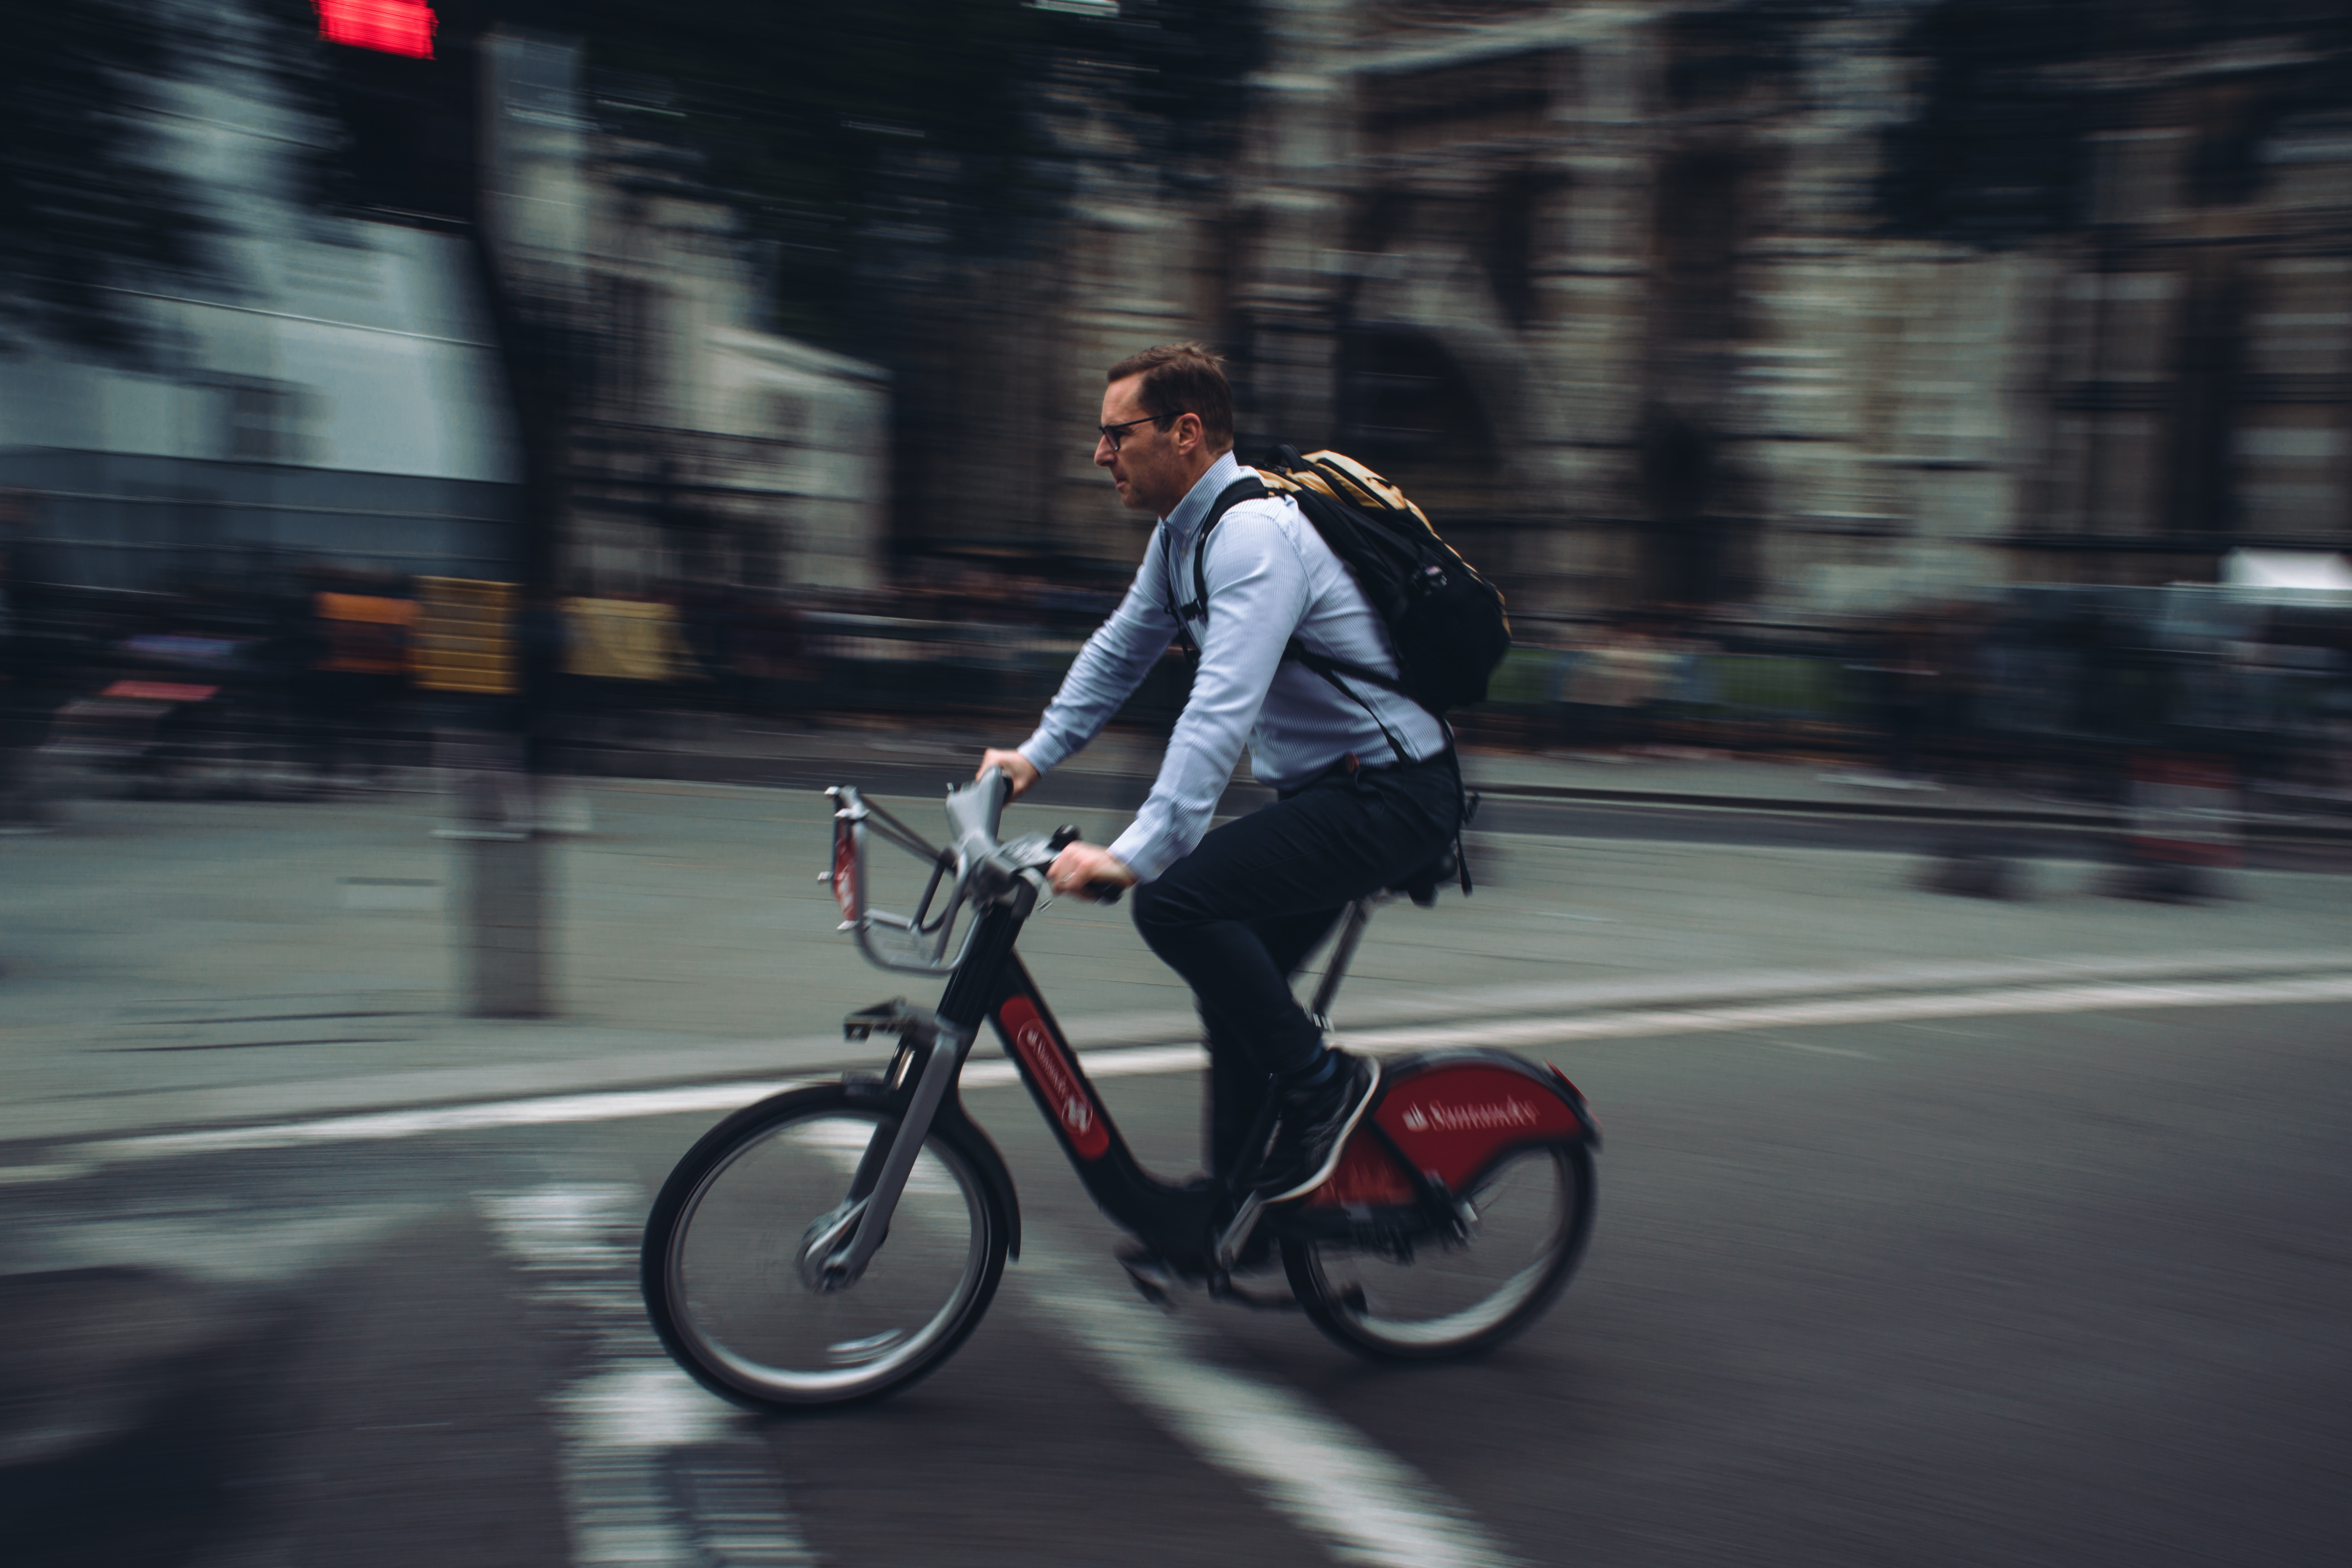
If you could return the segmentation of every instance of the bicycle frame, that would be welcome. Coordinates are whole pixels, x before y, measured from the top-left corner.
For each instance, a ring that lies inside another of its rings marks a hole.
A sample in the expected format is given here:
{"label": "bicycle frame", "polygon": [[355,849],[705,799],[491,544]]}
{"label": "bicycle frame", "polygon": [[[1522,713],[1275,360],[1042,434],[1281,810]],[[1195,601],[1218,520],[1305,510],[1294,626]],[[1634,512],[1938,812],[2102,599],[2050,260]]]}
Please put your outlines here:
{"label": "bicycle frame", "polygon": [[[936,1011],[892,1001],[849,1016],[844,1030],[853,1039],[896,1033],[901,1043],[886,1076],[845,1080],[887,1103],[896,1115],[877,1127],[843,1204],[810,1226],[798,1256],[803,1280],[818,1290],[844,1289],[857,1279],[881,1242],[925,1137],[942,1120],[970,1129],[989,1156],[1013,1222],[1013,1256],[1019,1256],[1017,1206],[1001,1157],[961,1107],[959,1079],[983,1022],[992,1025],[1082,1183],[1103,1212],[1157,1252],[1222,1283],[1260,1214],[1239,1173],[1219,1173],[1207,1184],[1171,1184],[1146,1172],[1128,1145],[1013,946],[1044,890],[1043,867],[1076,830],[997,846],[992,834],[1007,790],[999,774],[993,784],[950,795],[949,813],[961,829],[955,849],[937,850],[846,785],[827,792],[836,803],[832,883],[845,921],[868,957],[884,967],[947,977]],[[1405,1149],[1399,1135],[1422,1136],[1428,1119],[1408,1106],[1396,1132],[1368,1115],[1360,1131],[1393,1158],[1349,1189],[1345,1162],[1327,1202],[1306,1201],[1268,1218],[1275,1234],[1341,1238],[1384,1251],[1409,1250],[1418,1237],[1465,1237],[1477,1217],[1432,1170],[1427,1152]],[[934,867],[916,917],[893,916],[864,908],[866,834],[877,818],[884,835]],[[1598,1139],[1574,1086],[1501,1053],[1454,1052],[1447,1059],[1526,1079],[1538,1098],[1563,1107],[1500,1135]],[[1373,901],[1366,899],[1350,910],[1313,1008],[1326,1012]],[[968,898],[976,912],[952,960],[947,956],[960,907]],[[935,918],[929,913],[934,895],[952,871],[950,903]],[[1460,1137],[1442,1113],[1428,1138]],[[1270,1124],[1245,1143],[1263,1145]]]}
{"label": "bicycle frame", "polygon": [[[982,870],[979,855],[934,849],[847,786],[835,789],[836,837],[832,880],[848,928],[870,960],[886,968],[944,974],[948,982],[935,1011],[890,1002],[849,1016],[844,1026],[852,1039],[880,1032],[899,1035],[901,1045],[885,1077],[862,1086],[888,1100],[899,1115],[895,1127],[885,1123],[861,1162],[845,1204],[812,1230],[801,1254],[803,1276],[820,1289],[840,1289],[855,1281],[878,1245],[921,1143],[936,1118],[970,1121],[956,1089],[982,1023],[992,1024],[1014,1066],[1089,1194],[1109,1216],[1155,1247],[1181,1257],[1197,1254],[1220,1194],[1159,1180],[1142,1167],[1107,1110],[1034,979],[1013,951],[1021,930],[1036,906],[1042,883],[1034,867],[1020,867],[977,911],[952,958],[947,956],[959,902]],[[863,907],[865,837],[870,826],[935,868],[916,917],[897,917]],[[950,903],[937,918],[929,914],[935,895],[952,872]]]}

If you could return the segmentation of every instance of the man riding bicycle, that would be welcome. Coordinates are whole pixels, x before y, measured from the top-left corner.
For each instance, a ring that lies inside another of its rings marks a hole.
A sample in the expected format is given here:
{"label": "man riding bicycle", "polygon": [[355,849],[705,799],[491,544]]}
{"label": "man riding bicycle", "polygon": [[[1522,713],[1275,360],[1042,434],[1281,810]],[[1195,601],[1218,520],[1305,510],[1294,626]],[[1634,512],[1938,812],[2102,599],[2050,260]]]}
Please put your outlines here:
{"label": "man riding bicycle", "polygon": [[[1094,462],[1108,470],[1121,503],[1160,519],[1126,597],[1082,648],[1034,732],[1015,750],[987,750],[981,766],[1004,769],[1015,797],[1095,737],[1171,646],[1181,637],[1199,649],[1192,689],[1150,793],[1129,828],[1108,847],[1073,842],[1050,866],[1050,885],[1066,894],[1100,884],[1135,887],[1134,919],[1145,942],[1194,990],[1211,1048],[1212,1168],[1229,1170],[1271,1080],[1278,1121],[1255,1190],[1265,1203],[1300,1196],[1326,1180],[1379,1082],[1378,1062],[1331,1047],[1290,990],[1291,977],[1352,900],[1408,881],[1437,861],[1460,832],[1465,794],[1446,726],[1410,699],[1371,682],[1320,674],[1285,654],[1293,641],[1330,661],[1396,677],[1398,665],[1385,626],[1349,571],[1292,500],[1276,495],[1237,500],[1215,515],[1226,489],[1252,475],[1233,458],[1233,396],[1219,357],[1195,343],[1149,348],[1109,368]],[[1210,832],[1210,821],[1245,742],[1255,777],[1278,792],[1274,805]],[[1196,553],[1204,550],[1205,597],[1190,603]]]}

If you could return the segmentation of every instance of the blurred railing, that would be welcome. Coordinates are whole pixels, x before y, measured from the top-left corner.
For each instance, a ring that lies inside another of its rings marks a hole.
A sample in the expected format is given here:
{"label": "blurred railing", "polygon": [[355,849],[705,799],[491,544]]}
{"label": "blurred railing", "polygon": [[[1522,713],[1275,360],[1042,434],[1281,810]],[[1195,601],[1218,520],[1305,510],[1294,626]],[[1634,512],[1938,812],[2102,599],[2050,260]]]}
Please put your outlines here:
{"label": "blurred railing", "polygon": [[903,712],[944,706],[991,708],[1043,707],[1085,639],[1034,626],[992,622],[946,622],[845,613],[815,613],[803,618],[808,656],[823,671],[808,696],[827,709],[884,712]]}
{"label": "blurred railing", "polygon": [[[236,756],[282,772],[363,773],[427,753],[426,736],[452,726],[515,723],[515,681],[457,679],[476,668],[552,676],[530,723],[534,739],[617,751],[666,745],[663,713],[680,710],[811,718],[926,715],[1026,724],[1052,699],[1092,619],[1009,602],[913,605],[785,605],[772,598],[681,605],[572,599],[529,616],[500,584],[425,579],[373,586],[383,598],[321,592],[306,613],[233,617],[219,605],[142,604],[135,625],[99,605],[75,637],[52,639],[11,690],[28,710],[14,731],[142,776],[206,771]],[[2241,616],[2221,629],[2142,615],[2111,594],[2087,619],[2053,596],[2025,595],[2002,612],[1902,627],[1522,627],[1580,647],[1516,647],[1493,676],[1488,700],[1454,717],[1467,741],[1577,753],[1658,746],[1847,759],[1885,776],[1943,774],[2116,798],[2148,755],[2213,757],[2267,789],[2352,806],[2352,605],[2294,610],[2292,619]],[[1171,653],[1124,709],[1129,723],[1171,723],[1188,695],[1184,664]],[[2230,606],[2208,593],[2182,603],[2203,615]]]}

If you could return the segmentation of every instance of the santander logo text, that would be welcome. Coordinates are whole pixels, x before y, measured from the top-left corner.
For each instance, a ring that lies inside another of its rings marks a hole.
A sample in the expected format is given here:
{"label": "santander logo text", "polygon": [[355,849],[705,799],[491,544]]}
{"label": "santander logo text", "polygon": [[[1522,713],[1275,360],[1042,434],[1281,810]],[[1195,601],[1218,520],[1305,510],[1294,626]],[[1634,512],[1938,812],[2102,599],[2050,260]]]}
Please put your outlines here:
{"label": "santander logo text", "polygon": [[1081,1159],[1097,1159],[1108,1150],[1108,1133],[1095,1110],[1089,1094],[1078,1080],[1062,1048],[1027,997],[1015,996],[1005,1003],[999,1018],[1015,1050],[1064,1128]]}
{"label": "santander logo text", "polygon": [[1435,1103],[1412,1105],[1404,1110],[1400,1120],[1406,1130],[1418,1132],[1434,1129],[1443,1131],[1459,1131],[1538,1126],[1542,1116],[1534,1103],[1513,1097],[1498,1102],[1460,1105]]}

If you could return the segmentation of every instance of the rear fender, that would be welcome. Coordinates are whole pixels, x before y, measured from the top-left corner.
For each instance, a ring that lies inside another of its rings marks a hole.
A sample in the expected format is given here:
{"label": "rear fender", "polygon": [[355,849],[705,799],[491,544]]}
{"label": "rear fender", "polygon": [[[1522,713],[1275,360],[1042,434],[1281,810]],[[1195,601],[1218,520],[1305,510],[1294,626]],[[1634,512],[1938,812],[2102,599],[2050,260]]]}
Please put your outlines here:
{"label": "rear fender", "polygon": [[1533,1064],[1502,1051],[1458,1050],[1402,1056],[1385,1064],[1380,1095],[1328,1183],[1309,1202],[1347,1206],[1373,1206],[1411,1201],[1414,1173],[1446,1194],[1468,1191],[1503,1156],[1522,1147],[1572,1142],[1597,1148],[1600,1131],[1580,1094],[1556,1067]]}

